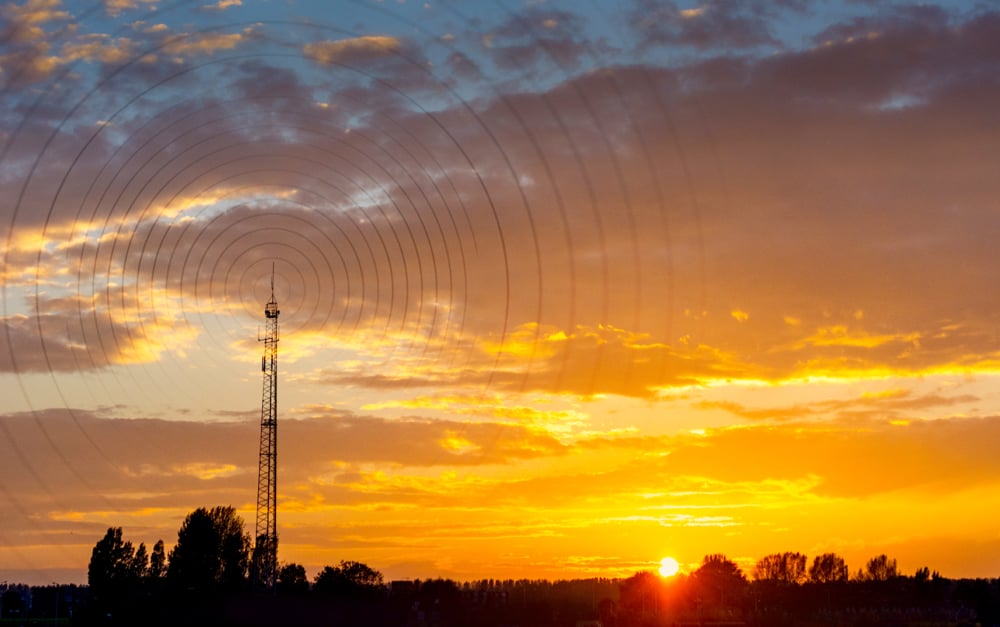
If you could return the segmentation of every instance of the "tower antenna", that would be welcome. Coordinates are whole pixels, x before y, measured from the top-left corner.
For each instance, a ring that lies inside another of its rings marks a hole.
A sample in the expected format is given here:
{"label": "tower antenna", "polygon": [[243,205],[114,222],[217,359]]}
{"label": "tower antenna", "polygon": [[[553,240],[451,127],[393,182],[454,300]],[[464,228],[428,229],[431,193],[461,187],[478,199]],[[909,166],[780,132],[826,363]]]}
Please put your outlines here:
{"label": "tower antenna", "polygon": [[277,391],[278,316],[280,312],[274,295],[274,263],[272,263],[271,288],[271,297],[265,308],[265,337],[257,339],[264,342],[264,350],[262,358],[263,386],[261,412],[255,542],[252,567],[254,584],[257,589],[270,593],[275,593],[277,576],[277,526],[276,522],[277,506]]}

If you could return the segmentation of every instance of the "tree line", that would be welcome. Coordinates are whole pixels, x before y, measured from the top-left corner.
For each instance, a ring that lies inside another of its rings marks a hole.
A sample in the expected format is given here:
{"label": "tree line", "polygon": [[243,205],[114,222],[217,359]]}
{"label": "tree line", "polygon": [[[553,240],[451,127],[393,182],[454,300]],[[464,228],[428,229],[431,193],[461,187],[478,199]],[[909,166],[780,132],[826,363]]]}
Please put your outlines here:
{"label": "tree line", "polygon": [[852,574],[843,558],[833,552],[815,556],[810,563],[806,555],[796,552],[782,552],[764,556],[755,563],[748,577],[734,561],[721,554],[705,555],[700,566],[690,574],[665,579],[650,572],[640,572],[621,582],[618,602],[607,606],[600,616],[603,627],[623,627],[685,624],[698,625],[708,624],[790,626],[874,625],[956,627],[962,625],[993,625],[1000,621],[1000,579],[950,580],[926,567],[919,568],[911,577],[900,573],[896,560],[884,554],[874,556]]}
{"label": "tree line", "polygon": [[780,625],[961,625],[963,621],[991,624],[1000,620],[1000,580],[949,580],[924,567],[911,576],[902,575],[895,560],[884,554],[874,556],[852,574],[842,556],[829,552],[810,558],[799,552],[773,553],[758,560],[747,575],[734,561],[721,554],[707,555],[695,571],[666,579],[646,570],[624,579],[590,579],[552,582],[541,580],[484,580],[461,583],[445,579],[386,583],[380,572],[361,562],[345,561],[322,568],[310,582],[302,565],[291,563],[280,564],[275,595],[265,596],[251,590],[249,576],[253,561],[250,538],[233,507],[197,508],[184,519],[170,553],[160,539],[150,551],[125,539],[122,528],[112,526],[93,548],[88,568],[89,596],[73,621],[80,624],[354,625],[416,627],[496,627],[515,624],[524,627],[573,627],[580,621],[595,621],[603,627],[656,627],[681,624]]}
{"label": "tree line", "polygon": [[[177,619],[204,618],[206,613],[221,612],[238,615],[240,605],[246,605],[246,597],[258,597],[251,588],[250,571],[253,563],[252,544],[242,519],[230,505],[199,508],[187,515],[178,531],[176,543],[168,553],[162,540],[157,541],[149,552],[143,542],[136,545],[125,539],[122,527],[111,527],[93,548],[88,566],[88,599],[79,621],[92,624],[174,623]],[[283,597],[300,599],[307,594],[316,598],[367,601],[381,597],[386,589],[382,573],[362,563],[351,560],[324,567],[310,583],[303,565],[292,563],[281,564],[277,579],[277,592]],[[214,616],[216,623],[233,622],[223,616]]]}

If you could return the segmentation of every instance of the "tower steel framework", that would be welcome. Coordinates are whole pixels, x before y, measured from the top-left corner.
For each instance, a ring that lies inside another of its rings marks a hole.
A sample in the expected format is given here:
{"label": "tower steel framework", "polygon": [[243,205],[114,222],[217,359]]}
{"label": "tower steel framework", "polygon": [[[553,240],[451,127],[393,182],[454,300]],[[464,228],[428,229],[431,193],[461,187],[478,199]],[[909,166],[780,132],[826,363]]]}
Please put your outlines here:
{"label": "tower steel framework", "polygon": [[271,286],[271,298],[265,308],[265,336],[257,339],[264,342],[264,350],[262,358],[263,386],[261,416],[255,542],[253,563],[254,577],[257,587],[270,592],[274,591],[277,577],[277,473],[277,375],[278,321],[279,311],[274,295],[274,277],[272,269]]}

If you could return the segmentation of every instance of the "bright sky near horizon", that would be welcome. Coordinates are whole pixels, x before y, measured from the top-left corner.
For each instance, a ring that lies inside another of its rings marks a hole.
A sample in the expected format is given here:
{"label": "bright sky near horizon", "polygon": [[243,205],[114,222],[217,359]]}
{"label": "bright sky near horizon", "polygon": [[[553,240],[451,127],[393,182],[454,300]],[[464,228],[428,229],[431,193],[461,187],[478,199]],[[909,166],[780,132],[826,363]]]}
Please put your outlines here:
{"label": "bright sky near horizon", "polygon": [[304,563],[310,575],[342,559],[363,561],[392,579],[628,576],[673,555],[687,572],[707,553],[723,553],[746,567],[773,551],[839,552],[854,572],[875,554],[890,554],[907,574],[925,565],[950,577],[1000,576],[1000,265],[1000,10],[980,2],[873,2],[858,0],[327,1],[28,0],[0,4],[0,301],[0,580],[84,582],[91,547],[113,525],[133,542],[172,544],[184,515],[199,506],[232,505],[253,525],[261,386],[259,332],[273,267],[279,310],[279,561]]}

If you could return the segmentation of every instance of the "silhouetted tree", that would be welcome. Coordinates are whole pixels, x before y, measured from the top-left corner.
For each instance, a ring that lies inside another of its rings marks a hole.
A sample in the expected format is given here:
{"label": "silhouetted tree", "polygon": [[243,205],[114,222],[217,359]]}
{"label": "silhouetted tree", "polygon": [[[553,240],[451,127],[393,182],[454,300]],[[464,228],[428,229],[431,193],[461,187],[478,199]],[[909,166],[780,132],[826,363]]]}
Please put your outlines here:
{"label": "silhouetted tree", "polygon": [[872,558],[867,562],[865,570],[860,578],[865,581],[889,581],[898,577],[897,563],[895,559],[890,559],[885,553]]}
{"label": "silhouetted tree", "polygon": [[768,555],[760,559],[754,567],[753,575],[755,580],[789,584],[797,584],[802,582],[806,575],[806,556],[797,552],[785,552]]}
{"label": "silhouetted tree", "polygon": [[249,561],[250,538],[244,531],[244,524],[233,507],[218,506],[211,509],[199,508],[187,516],[178,532],[178,541],[170,553],[166,580],[177,589],[204,592],[221,589],[231,591],[239,588],[245,583]]}
{"label": "silhouetted tree", "polygon": [[132,543],[123,539],[122,527],[110,527],[104,537],[95,544],[88,567],[88,581],[90,589],[89,611],[93,612],[95,616],[112,616],[117,620],[129,621],[134,608],[134,602],[145,573],[146,554],[145,546],[141,544],[138,552],[134,549]]}
{"label": "silhouetted tree", "polygon": [[[268,568],[271,555],[277,555],[277,546],[278,538],[276,537],[269,539],[267,534],[262,534],[257,536],[252,548],[250,566],[250,571],[251,577],[256,581],[260,573],[265,572]],[[280,573],[275,573],[275,576]]]}
{"label": "silhouetted tree", "polygon": [[620,583],[619,590],[620,602],[623,608],[633,612],[640,612],[653,611],[658,600],[658,596],[662,583],[658,577],[649,571],[640,571]]}
{"label": "silhouetted tree", "polygon": [[316,594],[331,597],[356,597],[370,595],[380,590],[383,585],[383,577],[381,573],[360,562],[352,561],[341,561],[338,567],[327,566],[316,576],[313,589]]}
{"label": "silhouetted tree", "polygon": [[135,572],[135,552],[131,543],[123,540],[121,527],[113,527],[108,529],[104,537],[95,544],[88,567],[88,581],[92,595],[95,599],[102,600],[123,596],[130,585],[138,582]]}
{"label": "silhouetted tree", "polygon": [[157,581],[162,579],[166,576],[167,566],[164,544],[162,540],[158,540],[154,545],[149,561],[149,567],[147,573],[148,580]]}
{"label": "silhouetted tree", "polygon": [[848,580],[849,572],[848,568],[843,558],[833,553],[826,553],[815,557],[812,564],[809,569],[809,581],[820,584],[824,584],[836,582],[843,582]]}
{"label": "silhouetted tree", "polygon": [[914,577],[914,581],[921,583],[929,581],[931,578],[931,574],[929,568],[925,566],[925,567],[920,568],[915,572]]}
{"label": "silhouetted tree", "polygon": [[149,560],[145,544],[140,542],[134,554],[130,564],[130,579],[135,582],[141,582],[146,578],[148,571],[148,566]]}
{"label": "silhouetted tree", "polygon": [[747,579],[737,564],[720,553],[704,556],[702,564],[693,574],[692,578],[700,591],[705,602],[716,603],[722,606],[731,605],[741,596],[747,583]]}
{"label": "silhouetted tree", "polygon": [[309,592],[309,583],[307,578],[305,569],[302,565],[294,563],[290,563],[281,566],[277,578],[277,589],[278,593],[288,595],[300,595]]}

